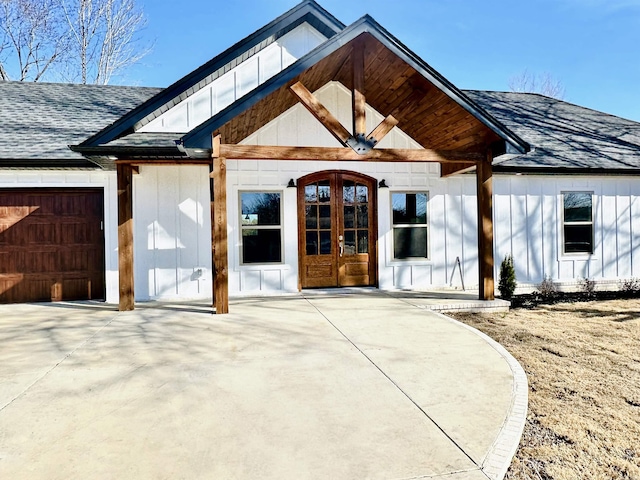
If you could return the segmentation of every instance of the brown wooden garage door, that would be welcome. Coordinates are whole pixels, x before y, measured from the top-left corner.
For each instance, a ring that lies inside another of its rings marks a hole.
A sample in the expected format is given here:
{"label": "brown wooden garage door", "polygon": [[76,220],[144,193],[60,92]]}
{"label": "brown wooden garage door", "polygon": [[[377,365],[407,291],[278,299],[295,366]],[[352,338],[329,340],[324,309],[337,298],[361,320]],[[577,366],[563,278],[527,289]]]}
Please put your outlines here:
{"label": "brown wooden garage door", "polygon": [[103,189],[0,189],[0,303],[94,299],[104,299],[104,246],[103,223]]}

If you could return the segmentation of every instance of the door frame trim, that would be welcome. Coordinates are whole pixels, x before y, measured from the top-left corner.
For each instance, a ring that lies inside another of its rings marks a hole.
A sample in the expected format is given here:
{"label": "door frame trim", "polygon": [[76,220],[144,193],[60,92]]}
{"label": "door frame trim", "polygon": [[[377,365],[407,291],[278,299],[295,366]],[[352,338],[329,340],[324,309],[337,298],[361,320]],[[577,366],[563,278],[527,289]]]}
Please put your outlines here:
{"label": "door frame trim", "polygon": [[[379,287],[379,261],[378,257],[379,247],[378,214],[378,180],[374,177],[356,171],[339,169],[329,169],[310,173],[296,179],[296,204],[298,231],[298,291],[302,291],[303,261],[302,262],[303,250],[306,246],[303,238],[304,222],[305,220],[301,214],[302,210],[300,203],[301,195],[301,190],[306,182],[316,177],[321,177],[325,175],[342,174],[355,176],[371,183],[373,187],[371,190],[371,203],[374,211],[372,218],[373,223],[370,227],[370,231],[374,234],[373,249],[372,257],[374,262],[373,275],[373,280],[370,286],[377,288]],[[337,286],[336,288],[349,288]]]}

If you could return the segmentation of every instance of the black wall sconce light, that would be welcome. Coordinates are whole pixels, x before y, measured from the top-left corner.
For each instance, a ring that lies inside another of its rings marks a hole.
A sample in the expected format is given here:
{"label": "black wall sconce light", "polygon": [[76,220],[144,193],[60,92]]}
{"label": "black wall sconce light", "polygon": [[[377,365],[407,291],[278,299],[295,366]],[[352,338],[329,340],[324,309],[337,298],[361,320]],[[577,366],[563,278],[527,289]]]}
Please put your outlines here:
{"label": "black wall sconce light", "polygon": [[293,178],[291,178],[288,183],[287,186],[287,188],[296,188],[297,186]]}
{"label": "black wall sconce light", "polygon": [[378,188],[389,188],[389,187],[386,183],[385,179],[382,179],[378,184]]}

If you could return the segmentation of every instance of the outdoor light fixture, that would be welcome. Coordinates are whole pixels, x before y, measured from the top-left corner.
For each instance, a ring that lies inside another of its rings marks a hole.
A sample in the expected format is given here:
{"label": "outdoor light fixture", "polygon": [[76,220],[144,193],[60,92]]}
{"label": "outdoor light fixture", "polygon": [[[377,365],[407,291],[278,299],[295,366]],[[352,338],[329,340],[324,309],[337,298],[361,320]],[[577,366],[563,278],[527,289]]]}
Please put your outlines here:
{"label": "outdoor light fixture", "polygon": [[383,179],[379,182],[378,187],[379,188],[389,188],[389,187],[386,183],[385,179]]}
{"label": "outdoor light fixture", "polygon": [[291,178],[288,183],[287,186],[287,188],[296,188],[297,186],[293,178]]}

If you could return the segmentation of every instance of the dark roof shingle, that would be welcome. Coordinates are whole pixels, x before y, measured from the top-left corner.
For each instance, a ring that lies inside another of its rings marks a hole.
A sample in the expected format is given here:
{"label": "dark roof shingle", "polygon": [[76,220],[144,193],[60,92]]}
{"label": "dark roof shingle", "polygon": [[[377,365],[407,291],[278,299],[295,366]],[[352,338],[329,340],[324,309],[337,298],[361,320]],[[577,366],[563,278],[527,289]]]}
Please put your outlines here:
{"label": "dark roof shingle", "polygon": [[496,170],[539,170],[550,169],[630,171],[640,168],[640,123],[537,94],[523,93],[476,91],[464,91],[470,98],[531,145],[533,150],[524,155],[508,155],[495,160]]}
{"label": "dark roof shingle", "polygon": [[90,165],[83,156],[69,149],[67,145],[79,143],[118,119],[133,108],[159,92],[160,88],[65,84],[13,82],[0,82],[0,161],[2,165],[43,166],[43,162],[50,166],[78,166],[82,163]]}

